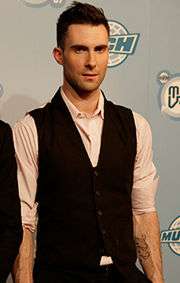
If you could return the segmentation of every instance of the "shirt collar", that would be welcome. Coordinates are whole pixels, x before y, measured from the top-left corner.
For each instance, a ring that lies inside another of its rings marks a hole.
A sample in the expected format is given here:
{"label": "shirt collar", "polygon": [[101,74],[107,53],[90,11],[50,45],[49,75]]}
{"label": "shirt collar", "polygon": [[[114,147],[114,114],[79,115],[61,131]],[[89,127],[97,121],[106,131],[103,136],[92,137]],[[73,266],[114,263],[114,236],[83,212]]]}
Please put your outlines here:
{"label": "shirt collar", "polygon": [[73,119],[81,118],[85,117],[87,118],[91,118],[99,115],[103,120],[104,118],[104,98],[102,92],[100,92],[100,94],[98,104],[96,109],[94,113],[91,115],[87,113],[79,111],[75,105],[69,100],[65,94],[61,86],[60,94],[61,93],[62,98],[66,105]]}

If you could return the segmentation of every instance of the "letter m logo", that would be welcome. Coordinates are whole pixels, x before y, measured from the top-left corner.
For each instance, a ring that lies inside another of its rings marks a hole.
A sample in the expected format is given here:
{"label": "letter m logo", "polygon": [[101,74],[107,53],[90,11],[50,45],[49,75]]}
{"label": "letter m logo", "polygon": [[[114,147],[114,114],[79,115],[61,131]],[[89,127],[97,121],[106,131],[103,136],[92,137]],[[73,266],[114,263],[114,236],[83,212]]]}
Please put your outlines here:
{"label": "letter m logo", "polygon": [[164,243],[172,241],[171,240],[172,235],[172,231],[162,231],[161,236],[161,242]]}

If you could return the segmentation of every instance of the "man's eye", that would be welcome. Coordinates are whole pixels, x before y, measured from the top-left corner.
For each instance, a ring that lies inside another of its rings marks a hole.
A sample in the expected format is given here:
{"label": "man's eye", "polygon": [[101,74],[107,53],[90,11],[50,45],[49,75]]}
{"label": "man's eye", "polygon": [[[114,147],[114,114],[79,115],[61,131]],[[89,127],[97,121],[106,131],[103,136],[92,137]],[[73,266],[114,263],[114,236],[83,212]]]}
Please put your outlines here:
{"label": "man's eye", "polygon": [[86,50],[83,48],[78,48],[74,50],[76,51],[75,52],[78,54],[84,53]]}
{"label": "man's eye", "polygon": [[102,51],[103,53],[103,49],[101,48],[97,48],[96,51],[97,52],[101,53]]}
{"label": "man's eye", "polygon": [[96,52],[101,53],[103,53],[104,52],[106,48],[102,47],[97,47],[96,50]]}

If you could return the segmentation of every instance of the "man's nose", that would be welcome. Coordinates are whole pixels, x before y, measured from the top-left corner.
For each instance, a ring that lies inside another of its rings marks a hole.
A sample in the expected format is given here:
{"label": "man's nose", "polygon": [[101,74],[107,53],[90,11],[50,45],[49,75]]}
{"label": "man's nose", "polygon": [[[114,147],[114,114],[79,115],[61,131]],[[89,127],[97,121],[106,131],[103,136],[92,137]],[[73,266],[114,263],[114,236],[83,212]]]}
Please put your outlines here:
{"label": "man's nose", "polygon": [[95,67],[96,67],[96,54],[93,52],[89,52],[87,56],[86,66],[92,69]]}

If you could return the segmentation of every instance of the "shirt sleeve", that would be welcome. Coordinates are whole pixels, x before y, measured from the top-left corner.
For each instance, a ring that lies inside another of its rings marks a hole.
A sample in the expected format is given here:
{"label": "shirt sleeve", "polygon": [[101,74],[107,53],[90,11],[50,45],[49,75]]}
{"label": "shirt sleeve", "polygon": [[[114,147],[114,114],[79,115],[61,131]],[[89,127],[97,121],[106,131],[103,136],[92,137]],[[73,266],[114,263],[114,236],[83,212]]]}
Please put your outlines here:
{"label": "shirt sleeve", "polygon": [[37,217],[37,204],[35,200],[36,196],[37,187],[38,167],[37,161],[38,151],[38,142],[37,131],[34,120],[30,115],[26,115],[24,119],[16,123],[13,129],[13,136],[17,163],[18,169],[17,173],[18,179],[19,192],[21,204],[21,208],[22,222],[23,226],[30,229],[33,233],[36,227]]}
{"label": "shirt sleeve", "polygon": [[136,128],[137,142],[137,152],[135,161],[134,174],[134,178],[132,194],[132,203],[133,213],[136,214],[151,212],[156,210],[155,205],[155,197],[157,189],[159,178],[157,175],[157,172],[153,162],[152,139],[152,135],[150,126],[146,120],[140,115],[133,112],[135,121]]}

